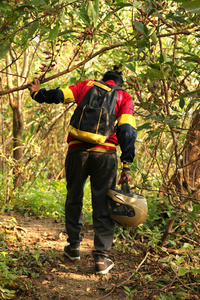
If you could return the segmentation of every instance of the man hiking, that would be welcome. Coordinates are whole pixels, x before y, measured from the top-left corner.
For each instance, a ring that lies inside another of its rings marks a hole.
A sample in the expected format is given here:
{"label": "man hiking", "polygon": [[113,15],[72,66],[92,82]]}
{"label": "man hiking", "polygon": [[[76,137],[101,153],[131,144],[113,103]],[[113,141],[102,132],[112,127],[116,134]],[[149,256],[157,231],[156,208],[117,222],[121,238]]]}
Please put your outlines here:
{"label": "man hiking", "polygon": [[[118,68],[114,66],[114,69],[105,73],[99,84],[103,89],[108,87],[108,90],[118,86],[116,98],[115,111],[114,115],[117,123],[114,130],[104,143],[98,144],[88,143],[69,133],[67,141],[68,143],[68,151],[65,164],[67,187],[67,196],[65,204],[65,218],[66,230],[68,235],[67,244],[64,248],[64,253],[71,261],[80,260],[80,245],[82,238],[80,234],[83,223],[83,215],[82,210],[84,185],[88,177],[90,177],[93,213],[94,243],[94,248],[93,253],[95,265],[95,274],[99,275],[108,273],[114,264],[109,258],[109,251],[112,245],[115,225],[110,217],[106,198],[108,190],[115,187],[117,178],[117,158],[116,147],[119,143],[121,150],[121,154],[122,170],[120,175],[119,184],[124,184],[126,179],[130,181],[131,177],[129,173],[130,169],[130,165],[133,161],[135,154],[135,143],[136,137],[135,120],[133,114],[133,105],[131,96],[126,91],[121,88],[123,81],[121,72],[118,72]],[[39,103],[60,103],[67,104],[71,102],[75,102],[79,106],[84,96],[95,84],[96,80],[87,80],[76,83],[75,85],[64,88],[59,88],[48,90],[41,88],[39,80],[35,80],[29,86],[31,97]]]}

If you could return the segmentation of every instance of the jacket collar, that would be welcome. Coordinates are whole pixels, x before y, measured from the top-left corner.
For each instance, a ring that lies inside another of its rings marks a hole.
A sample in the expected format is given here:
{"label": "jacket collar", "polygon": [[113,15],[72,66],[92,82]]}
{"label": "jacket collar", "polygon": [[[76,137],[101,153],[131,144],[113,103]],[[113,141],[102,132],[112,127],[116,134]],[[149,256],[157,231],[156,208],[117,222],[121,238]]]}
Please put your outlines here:
{"label": "jacket collar", "polygon": [[114,80],[109,80],[105,82],[106,84],[110,85],[117,86],[117,85]]}

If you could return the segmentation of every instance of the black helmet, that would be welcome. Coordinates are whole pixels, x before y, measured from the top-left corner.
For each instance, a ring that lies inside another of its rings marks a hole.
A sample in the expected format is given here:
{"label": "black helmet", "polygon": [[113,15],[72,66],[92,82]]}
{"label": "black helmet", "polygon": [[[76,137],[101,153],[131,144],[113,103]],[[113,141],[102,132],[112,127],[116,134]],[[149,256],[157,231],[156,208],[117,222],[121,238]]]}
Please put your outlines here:
{"label": "black helmet", "polygon": [[114,80],[117,85],[122,86],[124,81],[123,82],[122,72],[118,72],[119,67],[115,65],[113,68],[113,70],[109,71],[106,72],[103,76],[102,82],[103,80],[104,82],[108,80]]}
{"label": "black helmet", "polygon": [[146,199],[144,196],[137,194],[131,192],[128,183],[128,181],[126,181],[126,185],[122,185],[121,189],[122,190],[113,188],[109,189],[107,196],[107,200],[111,219],[124,227],[134,227],[142,223],[146,220],[147,216],[148,208]]}

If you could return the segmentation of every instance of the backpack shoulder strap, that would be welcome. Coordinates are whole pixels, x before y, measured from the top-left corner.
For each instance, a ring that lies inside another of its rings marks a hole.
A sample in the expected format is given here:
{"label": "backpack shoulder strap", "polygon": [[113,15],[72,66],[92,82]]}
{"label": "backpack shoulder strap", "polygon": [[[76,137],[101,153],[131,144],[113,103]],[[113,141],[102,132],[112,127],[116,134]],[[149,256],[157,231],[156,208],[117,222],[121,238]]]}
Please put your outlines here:
{"label": "backpack shoulder strap", "polygon": [[126,90],[119,86],[113,86],[111,87],[115,90],[120,90],[124,91]]}
{"label": "backpack shoulder strap", "polygon": [[95,80],[94,86],[95,85],[107,91],[110,91],[112,89],[117,90],[121,90],[126,91],[120,86],[114,86],[105,84],[103,81],[99,81]]}
{"label": "backpack shoulder strap", "polygon": [[107,91],[111,91],[112,88],[105,84],[99,81],[95,81],[94,85],[99,87]]}

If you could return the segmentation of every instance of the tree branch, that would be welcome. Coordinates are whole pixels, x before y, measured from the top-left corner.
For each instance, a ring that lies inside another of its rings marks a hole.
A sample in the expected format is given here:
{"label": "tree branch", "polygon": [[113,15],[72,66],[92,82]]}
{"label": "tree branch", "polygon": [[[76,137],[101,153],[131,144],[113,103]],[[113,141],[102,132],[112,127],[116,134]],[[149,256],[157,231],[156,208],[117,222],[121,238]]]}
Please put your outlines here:
{"label": "tree branch", "polygon": [[[44,83],[52,80],[61,76],[69,73],[76,69],[85,64],[92,59],[100,54],[105,52],[125,45],[124,43],[119,43],[109,46],[103,48],[91,55],[86,58],[86,59],[72,67],[61,72],[57,74],[51,76],[47,78],[43,78],[40,83]],[[27,85],[24,85],[7,90],[4,91],[0,91],[0,96],[8,94],[17,91],[27,89],[29,84],[25,84]]]}
{"label": "tree branch", "polygon": [[194,32],[196,32],[200,30],[200,28],[195,28],[197,29],[193,28],[191,28],[189,29],[183,30],[175,32],[171,32],[164,34],[160,34],[156,37],[166,37],[174,35],[179,35],[181,34],[188,35]]}

